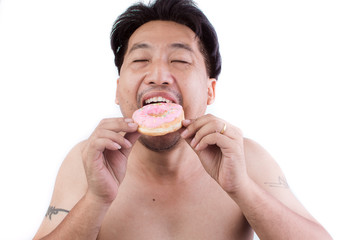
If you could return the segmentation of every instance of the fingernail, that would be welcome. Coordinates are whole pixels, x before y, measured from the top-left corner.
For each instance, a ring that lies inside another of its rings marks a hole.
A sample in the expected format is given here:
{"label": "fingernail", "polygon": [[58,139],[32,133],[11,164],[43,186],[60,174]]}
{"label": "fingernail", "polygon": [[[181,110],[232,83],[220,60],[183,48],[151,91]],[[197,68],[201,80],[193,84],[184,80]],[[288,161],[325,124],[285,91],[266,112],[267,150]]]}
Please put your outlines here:
{"label": "fingernail", "polygon": [[132,123],[133,121],[133,119],[131,118],[125,118],[124,121],[128,123]]}
{"label": "fingernail", "polygon": [[127,148],[133,147],[132,146],[131,142],[126,139],[125,138],[124,142]]}
{"label": "fingernail", "polygon": [[113,144],[116,148],[120,150],[121,148],[121,147],[118,143],[114,142]]}
{"label": "fingernail", "polygon": [[139,125],[133,122],[129,122],[128,125],[130,127],[136,127]]}
{"label": "fingernail", "polygon": [[184,120],[183,121],[183,125],[189,125],[191,122],[191,120],[186,119]]}

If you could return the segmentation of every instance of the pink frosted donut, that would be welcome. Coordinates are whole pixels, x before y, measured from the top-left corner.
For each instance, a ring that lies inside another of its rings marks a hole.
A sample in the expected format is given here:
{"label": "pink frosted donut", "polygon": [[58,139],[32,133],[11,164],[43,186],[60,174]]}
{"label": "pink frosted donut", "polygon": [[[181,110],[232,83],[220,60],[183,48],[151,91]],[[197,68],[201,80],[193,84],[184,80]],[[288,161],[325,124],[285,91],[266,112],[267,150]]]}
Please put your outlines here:
{"label": "pink frosted donut", "polygon": [[134,112],[132,117],[134,121],[139,125],[138,131],[144,135],[155,136],[159,136],[176,131],[182,127],[182,121],[184,118],[184,114],[182,106],[177,104],[171,103],[156,103],[154,104],[147,105],[139,109]]}

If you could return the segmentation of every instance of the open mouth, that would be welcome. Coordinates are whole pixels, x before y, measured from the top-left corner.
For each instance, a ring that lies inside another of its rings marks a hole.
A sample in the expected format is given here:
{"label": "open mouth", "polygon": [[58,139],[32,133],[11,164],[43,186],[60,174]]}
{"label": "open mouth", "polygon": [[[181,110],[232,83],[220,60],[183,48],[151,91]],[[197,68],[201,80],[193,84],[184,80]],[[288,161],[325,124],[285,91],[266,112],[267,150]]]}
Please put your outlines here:
{"label": "open mouth", "polygon": [[143,105],[144,106],[151,104],[160,103],[174,103],[173,101],[163,97],[159,96],[155,97],[152,97],[148,99],[144,100]]}

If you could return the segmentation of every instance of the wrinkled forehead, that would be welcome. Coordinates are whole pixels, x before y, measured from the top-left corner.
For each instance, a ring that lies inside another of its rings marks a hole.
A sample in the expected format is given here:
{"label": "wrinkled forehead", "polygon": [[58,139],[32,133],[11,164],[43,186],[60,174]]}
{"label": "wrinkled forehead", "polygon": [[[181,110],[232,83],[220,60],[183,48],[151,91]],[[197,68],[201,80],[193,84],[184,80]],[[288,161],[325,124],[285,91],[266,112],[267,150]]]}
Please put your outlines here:
{"label": "wrinkled forehead", "polygon": [[199,51],[199,40],[191,29],[184,25],[180,24],[170,21],[151,21],[141,26],[133,33],[129,39],[128,44],[127,53],[135,49],[145,47],[158,47],[165,46],[182,47],[192,49],[195,51]]}

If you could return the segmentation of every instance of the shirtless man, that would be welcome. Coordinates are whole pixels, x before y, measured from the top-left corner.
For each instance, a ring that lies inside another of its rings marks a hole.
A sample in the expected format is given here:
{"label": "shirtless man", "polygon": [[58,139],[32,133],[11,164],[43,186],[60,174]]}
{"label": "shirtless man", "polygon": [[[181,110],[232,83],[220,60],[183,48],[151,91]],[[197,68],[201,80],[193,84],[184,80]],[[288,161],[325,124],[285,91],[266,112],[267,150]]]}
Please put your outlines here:
{"label": "shirtless man", "polygon": [[[282,171],[269,154],[255,142],[244,138],[240,130],[223,119],[210,115],[205,115],[206,107],[214,101],[217,80],[221,64],[216,33],[201,11],[189,0],[158,0],[151,6],[138,5],[128,10],[115,22],[112,33],[112,45],[115,55],[115,62],[119,70],[119,77],[117,81],[116,101],[119,105],[124,118],[103,119],[89,138],[72,149],[59,170],[50,207],[34,239],[119,239],[123,240],[154,239],[252,239],[254,230],[261,239],[332,239],[325,229],[311,216],[290,191]],[[183,106],[186,119],[181,130],[161,137],[141,136],[137,131],[138,126],[131,118],[133,112],[144,105],[146,100],[153,97],[162,97]]]}

